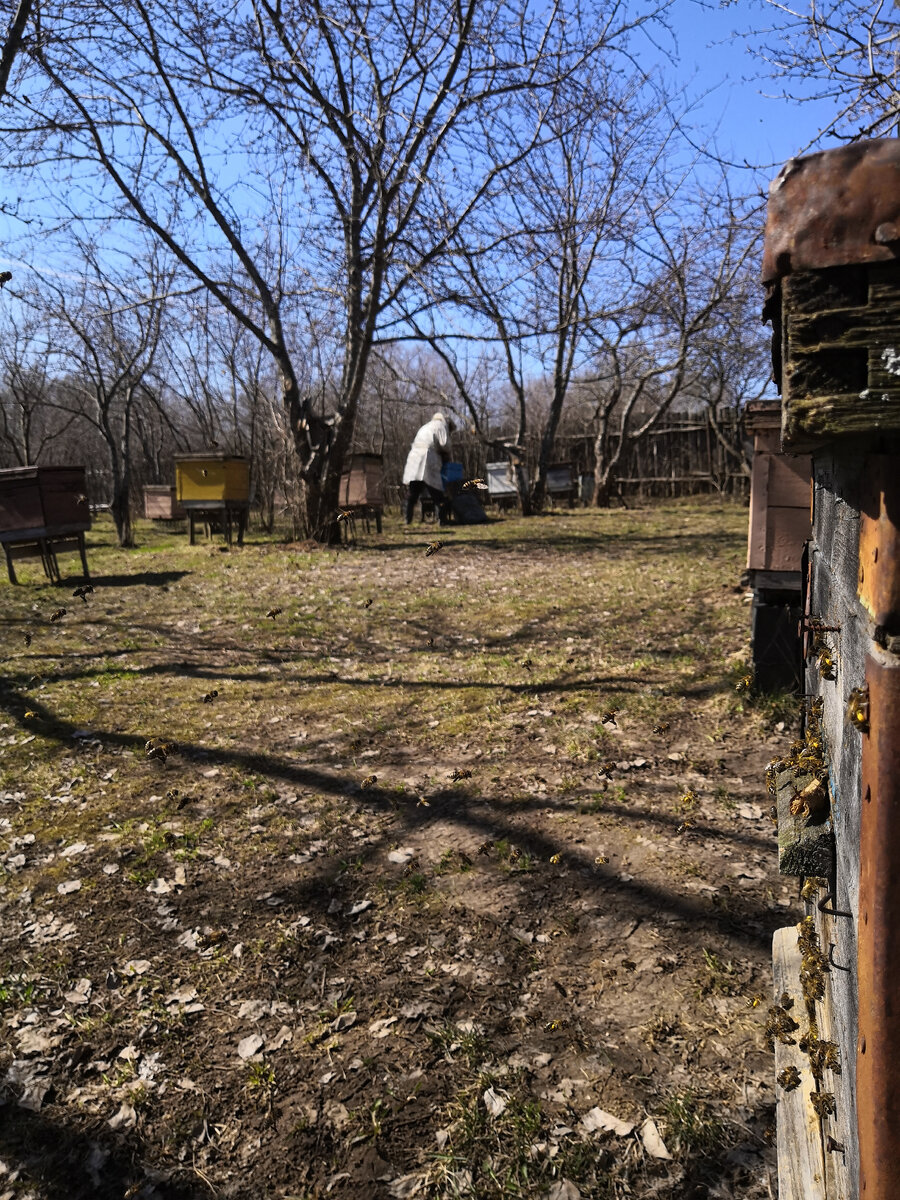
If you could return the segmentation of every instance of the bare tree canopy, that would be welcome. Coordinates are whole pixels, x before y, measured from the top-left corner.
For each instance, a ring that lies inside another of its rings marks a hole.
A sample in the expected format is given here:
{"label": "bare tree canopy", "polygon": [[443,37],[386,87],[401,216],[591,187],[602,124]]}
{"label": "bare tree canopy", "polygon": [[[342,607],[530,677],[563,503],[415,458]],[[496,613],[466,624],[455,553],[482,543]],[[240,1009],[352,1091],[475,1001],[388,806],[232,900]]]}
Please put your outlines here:
{"label": "bare tree canopy", "polygon": [[614,0],[579,7],[519,0],[467,1],[374,0],[364,6],[319,0],[308,5],[283,7],[272,0],[242,0],[227,7],[199,2],[166,5],[157,0],[60,2],[42,5],[40,35],[22,44],[27,67],[4,124],[19,163],[56,190],[64,182],[71,206],[137,222],[149,229],[187,273],[270,353],[280,375],[284,406],[299,461],[310,533],[323,537],[333,523],[337,485],[372,347],[386,329],[396,336],[402,304],[422,312],[433,300],[422,286],[478,212],[495,198],[507,175],[543,142],[561,89],[592,63],[605,59],[629,63],[635,36],[658,20],[666,5],[629,6]]}
{"label": "bare tree canopy", "polygon": [[830,135],[846,140],[900,134],[900,12],[894,0],[810,0],[809,6],[794,6],[774,0],[764,0],[765,15],[771,18],[771,24],[750,34],[750,43],[757,57],[766,64],[770,75],[781,83],[783,97],[796,101],[827,101],[834,104],[834,117],[820,130],[820,136]]}

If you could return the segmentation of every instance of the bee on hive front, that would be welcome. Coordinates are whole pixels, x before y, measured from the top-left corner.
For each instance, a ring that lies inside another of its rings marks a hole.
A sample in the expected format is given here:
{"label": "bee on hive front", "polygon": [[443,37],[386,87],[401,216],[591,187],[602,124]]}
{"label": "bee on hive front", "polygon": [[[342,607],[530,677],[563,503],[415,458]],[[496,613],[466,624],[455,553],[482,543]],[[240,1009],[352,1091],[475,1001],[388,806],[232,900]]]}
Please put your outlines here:
{"label": "bee on hive front", "polygon": [[425,551],[425,556],[428,557],[432,556],[438,552],[444,545],[443,541],[439,540],[436,540],[429,543]]}
{"label": "bee on hive front", "polygon": [[869,732],[869,691],[867,685],[852,689],[849,698],[846,716],[849,723],[854,727],[865,733]]}
{"label": "bee on hive front", "polygon": [[792,1091],[801,1084],[801,1077],[797,1068],[795,1065],[789,1065],[780,1072],[777,1077],[777,1081],[782,1088],[786,1091]]}
{"label": "bee on hive front", "polygon": [[810,1093],[810,1100],[813,1108],[820,1120],[826,1117],[834,1114],[836,1108],[834,1095],[832,1093],[815,1091]]}

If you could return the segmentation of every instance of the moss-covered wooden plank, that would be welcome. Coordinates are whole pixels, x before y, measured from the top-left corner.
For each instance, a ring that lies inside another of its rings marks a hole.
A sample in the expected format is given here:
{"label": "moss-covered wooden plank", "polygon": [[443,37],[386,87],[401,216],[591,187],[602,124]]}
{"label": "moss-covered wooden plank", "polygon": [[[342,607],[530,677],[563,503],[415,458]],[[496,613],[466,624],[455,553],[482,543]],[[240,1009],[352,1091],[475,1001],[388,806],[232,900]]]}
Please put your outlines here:
{"label": "moss-covered wooden plank", "polygon": [[885,389],[865,389],[860,393],[819,396],[807,395],[786,400],[784,405],[783,444],[785,449],[795,453],[805,453],[817,449],[838,438],[871,433],[900,433],[900,388]]}
{"label": "moss-covered wooden plank", "polygon": [[819,876],[828,878],[832,877],[834,862],[834,837],[830,814],[816,823],[791,815],[790,806],[795,796],[814,780],[812,775],[795,776],[792,769],[779,774],[776,779],[776,800],[778,823],[779,873],[794,876]]}

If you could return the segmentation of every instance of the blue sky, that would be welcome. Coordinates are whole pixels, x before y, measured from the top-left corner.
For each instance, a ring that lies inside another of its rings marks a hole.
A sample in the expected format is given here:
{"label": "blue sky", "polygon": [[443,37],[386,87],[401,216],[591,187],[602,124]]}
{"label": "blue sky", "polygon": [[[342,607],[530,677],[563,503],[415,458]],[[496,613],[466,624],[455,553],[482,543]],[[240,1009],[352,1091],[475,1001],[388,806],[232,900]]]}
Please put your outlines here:
{"label": "blue sky", "polygon": [[678,40],[679,63],[677,77],[690,84],[691,94],[709,93],[697,111],[704,125],[717,128],[720,152],[741,162],[745,159],[762,166],[771,166],[767,173],[773,178],[786,160],[802,150],[813,140],[825,117],[833,115],[832,105],[815,102],[797,103],[774,98],[779,85],[762,74],[763,65],[751,55],[743,38],[732,36],[744,29],[763,26],[773,15],[760,0],[739,0],[722,6],[714,0],[703,5],[695,0],[673,0],[668,17]]}

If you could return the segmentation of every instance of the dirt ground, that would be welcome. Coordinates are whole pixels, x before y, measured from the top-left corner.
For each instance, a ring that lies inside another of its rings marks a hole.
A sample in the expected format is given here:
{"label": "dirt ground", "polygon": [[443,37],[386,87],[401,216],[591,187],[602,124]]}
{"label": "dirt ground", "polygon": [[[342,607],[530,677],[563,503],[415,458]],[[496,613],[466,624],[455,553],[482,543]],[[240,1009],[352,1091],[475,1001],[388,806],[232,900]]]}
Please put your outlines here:
{"label": "dirt ground", "polygon": [[241,551],[142,526],[138,551],[118,551],[105,525],[89,535],[94,591],[82,600],[23,566],[21,586],[1,585],[4,652],[0,740],[0,1200],[150,1197],[364,1197],[773,1197],[774,1066],[761,1034],[771,990],[771,931],[801,917],[795,890],[779,878],[763,766],[790,743],[797,703],[736,692],[745,669],[750,613],[740,584],[748,510],[709,497],[635,511],[569,512],[441,532],[444,547],[426,558],[431,526],[356,532],[356,543],[335,551],[251,539]]}

